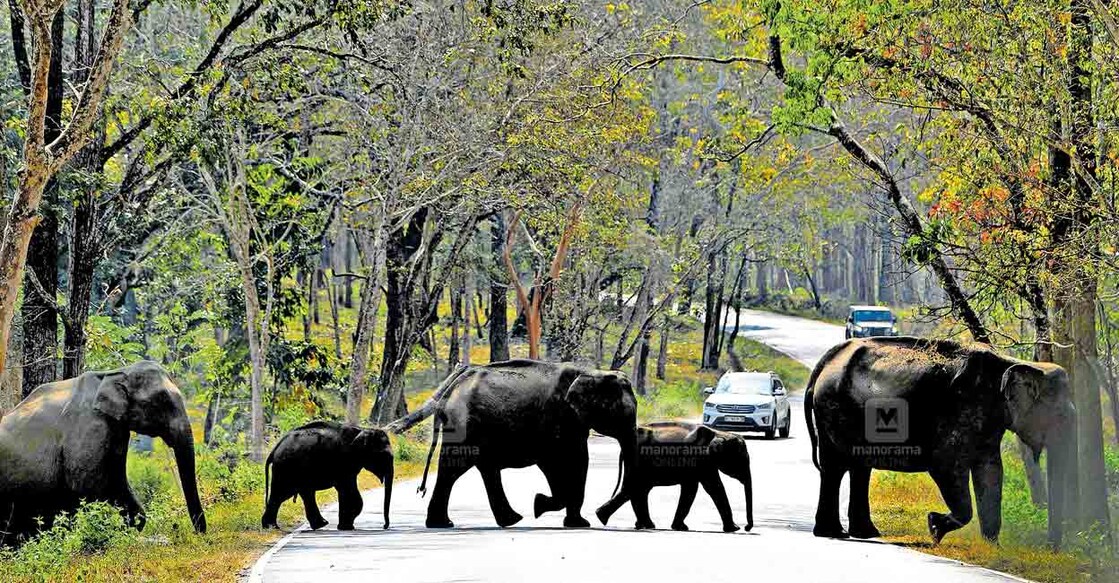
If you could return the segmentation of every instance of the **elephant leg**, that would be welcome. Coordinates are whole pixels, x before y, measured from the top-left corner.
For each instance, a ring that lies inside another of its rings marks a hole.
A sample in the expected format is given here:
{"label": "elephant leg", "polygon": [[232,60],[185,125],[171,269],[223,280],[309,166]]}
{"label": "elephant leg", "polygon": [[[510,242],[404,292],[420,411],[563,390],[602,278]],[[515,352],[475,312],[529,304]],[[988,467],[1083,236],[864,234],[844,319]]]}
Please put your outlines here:
{"label": "elephant leg", "polygon": [[139,530],[143,530],[146,523],[146,518],[142,504],[140,503],[130,485],[125,481],[121,486],[117,495],[112,497],[112,503],[122,509],[122,514],[125,516],[127,523],[135,527]]}
{"label": "elephant leg", "polygon": [[312,530],[317,530],[329,524],[322,516],[316,502],[315,491],[311,489],[304,489],[298,493],[303,502],[305,511],[305,515]]}
{"label": "elephant leg", "polygon": [[842,479],[846,469],[834,461],[830,461],[825,457],[823,447],[821,448],[820,490],[813,534],[818,537],[837,538],[848,538],[848,534],[843,528],[839,519],[839,492]]}
{"label": "elephant leg", "polygon": [[698,490],[698,482],[686,482],[681,485],[680,496],[677,509],[671,526],[673,530],[682,531],[688,531],[689,529],[684,521],[689,513]]}
{"label": "elephant leg", "polygon": [[563,501],[564,479],[563,473],[565,469],[562,465],[552,462],[540,462],[539,466],[549,485],[551,495],[538,493],[534,500],[534,517],[538,518],[547,512],[556,511],[566,507]]}
{"label": "elephant leg", "polygon": [[456,481],[475,464],[474,458],[466,456],[459,452],[470,451],[470,447],[456,444],[453,450],[445,443],[441,450],[438,471],[432,497],[428,507],[426,522],[427,528],[450,528],[454,526],[448,515],[448,507],[450,494]]}
{"label": "elephant leg", "polygon": [[734,532],[738,530],[738,526],[734,522],[732,513],[725,490],[718,472],[711,473],[702,480],[701,484],[716,506],[723,524],[723,532]]}
{"label": "elephant leg", "polygon": [[630,502],[636,518],[635,528],[639,530],[646,529],[656,529],[655,525],[652,521],[649,513],[648,502],[648,498],[651,488],[643,487],[633,493]]}
{"label": "elephant leg", "polygon": [[483,480],[491,510],[498,525],[502,527],[507,527],[517,524],[523,517],[511,507],[506,497],[500,475],[500,470],[495,468],[484,468],[479,468]]}
{"label": "elephant leg", "polygon": [[296,494],[287,484],[278,479],[273,475],[271,487],[268,498],[265,504],[265,510],[262,516],[261,521],[262,528],[279,528],[278,521],[278,512],[283,502]]}
{"label": "elephant leg", "polygon": [[977,462],[972,469],[972,479],[976,496],[977,510],[982,535],[990,541],[997,542],[1001,527],[1001,503],[1003,483],[1003,470],[1000,456],[996,452],[994,456]]}
{"label": "elephant leg", "polygon": [[849,533],[852,537],[864,539],[880,537],[880,533],[871,520],[869,504],[869,484],[872,470],[868,467],[855,466],[849,470],[850,480],[850,493],[848,511]]}
{"label": "elephant leg", "polygon": [[935,544],[939,543],[945,535],[964,526],[971,520],[972,514],[971,496],[968,486],[968,472],[961,468],[953,468],[946,470],[930,471],[930,474],[940,490],[942,496],[951,513],[947,515],[933,512],[928,513],[928,528]]}
{"label": "elephant leg", "polygon": [[341,483],[336,486],[339,498],[339,515],[338,530],[348,531],[354,529],[354,521],[361,512],[363,507],[363,500],[359,489],[355,479]]}
{"label": "elephant leg", "polygon": [[563,523],[565,527],[578,528],[585,528],[590,526],[590,522],[581,516],[581,511],[584,500],[589,458],[587,441],[583,440],[576,443],[567,460],[568,470],[566,474],[569,478],[561,494],[564,500],[567,512]]}
{"label": "elephant leg", "polygon": [[604,526],[607,525],[609,518],[623,505],[631,500],[631,488],[627,487],[623,487],[621,491],[601,506],[595,512],[596,516]]}

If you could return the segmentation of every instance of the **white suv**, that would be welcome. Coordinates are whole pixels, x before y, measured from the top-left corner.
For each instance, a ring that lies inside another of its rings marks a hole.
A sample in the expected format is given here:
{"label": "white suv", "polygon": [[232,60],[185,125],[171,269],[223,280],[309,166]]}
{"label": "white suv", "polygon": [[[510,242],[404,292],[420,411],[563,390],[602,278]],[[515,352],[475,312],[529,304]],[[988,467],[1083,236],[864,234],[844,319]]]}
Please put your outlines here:
{"label": "white suv", "polygon": [[772,372],[727,372],[721,377],[716,386],[704,388],[704,393],[708,395],[703,407],[703,424],[713,428],[734,431],[763,431],[768,439],[772,439],[778,434],[783,438],[788,437],[791,429],[791,408],[788,402],[786,389],[778,376]]}

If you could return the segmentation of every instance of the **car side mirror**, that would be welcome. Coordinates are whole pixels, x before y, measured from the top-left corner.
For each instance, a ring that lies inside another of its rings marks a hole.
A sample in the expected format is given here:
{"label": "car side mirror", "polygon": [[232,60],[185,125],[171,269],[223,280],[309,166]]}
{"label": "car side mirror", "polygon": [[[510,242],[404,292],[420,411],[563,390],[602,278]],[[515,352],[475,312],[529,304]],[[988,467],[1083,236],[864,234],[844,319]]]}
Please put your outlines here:
{"label": "car side mirror", "polygon": [[713,394],[716,388],[708,386],[710,387],[705,387],[703,390],[703,394],[708,395]]}
{"label": "car side mirror", "polygon": [[777,396],[781,396],[786,395],[786,391],[784,388],[780,387],[776,387],[773,391],[773,395]]}

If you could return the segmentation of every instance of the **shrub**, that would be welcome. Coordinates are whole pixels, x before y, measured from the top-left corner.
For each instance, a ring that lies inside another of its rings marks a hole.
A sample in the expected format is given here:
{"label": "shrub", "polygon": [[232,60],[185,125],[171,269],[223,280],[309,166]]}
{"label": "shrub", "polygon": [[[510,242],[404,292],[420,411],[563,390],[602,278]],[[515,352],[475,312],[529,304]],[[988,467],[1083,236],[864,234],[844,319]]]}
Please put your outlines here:
{"label": "shrub", "polygon": [[11,576],[36,581],[46,581],[57,580],[58,573],[71,561],[78,558],[102,554],[114,547],[122,547],[135,542],[137,538],[136,530],[128,526],[118,508],[103,502],[84,503],[74,515],[63,514],[56,517],[53,526],[37,535],[18,548],[0,553],[0,560],[9,565],[12,571]]}

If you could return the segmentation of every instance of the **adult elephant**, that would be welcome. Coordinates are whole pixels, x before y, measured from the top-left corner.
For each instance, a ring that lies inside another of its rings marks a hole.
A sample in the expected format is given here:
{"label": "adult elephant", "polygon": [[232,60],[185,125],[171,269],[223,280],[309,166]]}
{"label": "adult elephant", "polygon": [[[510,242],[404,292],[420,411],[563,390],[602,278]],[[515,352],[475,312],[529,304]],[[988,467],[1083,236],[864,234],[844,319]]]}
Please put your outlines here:
{"label": "adult elephant", "polygon": [[[1006,430],[1012,430],[1039,456],[1043,448],[1048,449],[1050,539],[1056,544],[1060,541],[1062,524],[1075,491],[1075,415],[1065,370],[1054,364],[1023,361],[999,355],[984,345],[963,345],[953,342],[904,337],[851,340],[832,348],[816,366],[809,380],[805,400],[805,414],[813,449],[813,460],[820,472],[821,482],[814,532],[816,536],[869,538],[880,536],[870,517],[868,491],[871,469],[930,473],[951,513],[928,513],[928,527],[934,543],[968,523],[973,515],[968,479],[974,486],[982,535],[996,541],[1001,527],[1002,464],[999,445]],[[849,531],[845,531],[839,522],[838,494],[843,474],[850,473]]]}
{"label": "adult elephant", "polygon": [[[425,524],[433,529],[454,527],[448,515],[448,501],[455,482],[469,469],[476,466],[481,473],[495,520],[503,528],[517,523],[523,517],[510,507],[500,479],[500,470],[536,465],[544,472],[552,495],[537,494],[534,507],[535,515],[566,508],[565,527],[587,527],[590,523],[581,516],[588,465],[588,437],[591,429],[618,440],[623,447],[620,463],[633,461],[636,424],[636,400],[629,381],[621,372],[593,370],[568,363],[552,363],[528,360],[514,360],[461,369],[446,380],[429,403],[412,415],[390,425],[388,429],[400,432],[433,410],[436,421],[427,465],[442,433],[438,473]],[[421,491],[426,487],[426,469]]]}
{"label": "adult elephant", "polygon": [[131,523],[142,529],[145,520],[142,507],[126,480],[126,459],[131,431],[163,439],[175,455],[188,512],[196,532],[205,532],[206,522],[197,491],[193,437],[182,394],[158,364],[144,361],[119,370],[85,373],[72,379],[41,385],[0,420],[0,511],[2,531],[20,536],[34,531],[39,517],[48,525],[59,512],[76,510],[82,501],[104,501],[119,506]]}

